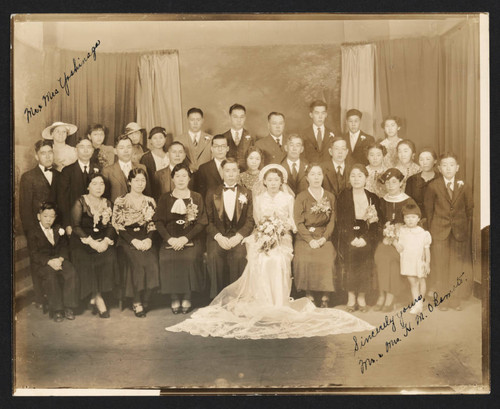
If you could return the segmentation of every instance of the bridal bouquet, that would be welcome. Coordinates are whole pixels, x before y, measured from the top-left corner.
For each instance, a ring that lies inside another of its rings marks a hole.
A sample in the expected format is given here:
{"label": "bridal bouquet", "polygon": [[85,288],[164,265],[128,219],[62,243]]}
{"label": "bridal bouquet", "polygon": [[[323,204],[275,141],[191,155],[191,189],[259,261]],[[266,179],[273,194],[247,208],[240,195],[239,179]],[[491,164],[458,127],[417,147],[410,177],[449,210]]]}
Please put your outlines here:
{"label": "bridal bouquet", "polygon": [[266,254],[280,243],[281,239],[286,233],[289,228],[281,219],[272,216],[270,217],[266,217],[260,221],[255,230],[256,239],[258,247],[260,252],[265,252]]}
{"label": "bridal bouquet", "polygon": [[383,243],[387,245],[390,245],[394,243],[394,241],[397,241],[399,237],[399,231],[402,225],[400,223],[392,224],[389,220],[385,225],[383,232]]}

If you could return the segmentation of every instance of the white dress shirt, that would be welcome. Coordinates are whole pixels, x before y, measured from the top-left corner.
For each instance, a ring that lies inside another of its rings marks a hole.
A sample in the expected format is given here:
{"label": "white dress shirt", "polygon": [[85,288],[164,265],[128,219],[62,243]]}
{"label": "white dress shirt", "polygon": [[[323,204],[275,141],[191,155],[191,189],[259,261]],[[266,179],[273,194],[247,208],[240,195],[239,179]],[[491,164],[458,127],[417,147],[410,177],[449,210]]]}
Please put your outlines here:
{"label": "white dress shirt", "polygon": [[454,177],[451,179],[450,180],[446,179],[447,178],[443,176],[446,188],[447,186],[448,188],[448,183],[452,182],[451,183],[450,189],[453,191],[454,191],[454,183],[455,177]]}
{"label": "white dress shirt", "polygon": [[345,166],[345,162],[341,164],[336,162],[332,159],[332,160],[334,167],[334,168],[337,173],[338,167],[339,165],[341,168],[341,175],[344,175]]}
{"label": "white dress shirt", "polygon": [[201,136],[201,131],[196,132],[198,133],[193,133],[192,131],[188,131],[189,134],[192,142],[196,145],[199,143]]}
{"label": "white dress shirt", "polygon": [[349,132],[350,137],[350,141],[351,151],[355,150],[354,149],[360,134],[360,131],[357,131],[357,132],[353,134],[354,133]]}
{"label": "white dress shirt", "polygon": [[156,171],[158,171],[167,167],[169,164],[170,163],[169,158],[167,154],[163,157],[161,157],[157,155],[153,152],[151,152],[155,163]]}
{"label": "white dress shirt", "polygon": [[300,159],[298,159],[294,162],[287,158],[287,162],[290,169],[293,173],[293,164],[297,165],[296,166],[296,170],[298,174],[300,167]]}
{"label": "white dress shirt", "polygon": [[235,145],[238,140],[238,143],[241,142],[242,134],[243,130],[237,130],[231,129],[231,132],[233,140],[235,143]]}
{"label": "white dress shirt", "polygon": [[281,147],[283,144],[283,137],[282,135],[278,136],[271,135],[279,144]]}
{"label": "white dress shirt", "polygon": [[131,162],[125,163],[120,160],[118,160],[119,165],[126,178],[128,178],[129,173],[132,168],[132,164]]}
{"label": "white dress shirt", "polygon": [[223,190],[224,209],[228,217],[231,221],[233,220],[236,202],[236,188],[233,192],[233,190]]}
{"label": "white dress shirt", "polygon": [[86,168],[87,174],[90,174],[90,162],[86,163],[81,162],[83,161],[78,160],[78,163],[81,169],[82,173],[86,172],[85,171],[85,166]]}
{"label": "white dress shirt", "polygon": [[318,128],[319,129],[321,130],[322,140],[323,142],[325,138],[325,127],[323,124],[321,127],[317,127],[317,126],[313,124],[313,127],[314,135],[317,141]]}
{"label": "white dress shirt", "polygon": [[52,184],[53,176],[53,172],[51,171],[45,171],[45,167],[39,164],[39,166],[44,176],[47,180],[50,186]]}
{"label": "white dress shirt", "polygon": [[42,224],[41,222],[39,223],[42,230],[49,242],[54,246],[55,244],[54,236],[52,228],[50,228],[46,229]]}
{"label": "white dress shirt", "polygon": [[218,172],[220,173],[218,174],[222,174],[222,171],[221,164],[223,162],[215,158],[214,159]]}

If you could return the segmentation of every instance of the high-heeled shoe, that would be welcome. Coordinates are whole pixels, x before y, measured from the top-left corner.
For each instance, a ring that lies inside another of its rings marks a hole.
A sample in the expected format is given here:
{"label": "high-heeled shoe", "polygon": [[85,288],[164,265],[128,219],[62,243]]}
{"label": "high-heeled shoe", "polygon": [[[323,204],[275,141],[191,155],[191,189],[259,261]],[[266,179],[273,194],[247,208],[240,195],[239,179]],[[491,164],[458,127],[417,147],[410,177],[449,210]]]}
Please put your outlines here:
{"label": "high-heeled shoe", "polygon": [[56,322],[60,322],[64,321],[64,311],[54,311],[56,312],[51,312],[53,316],[54,321]]}
{"label": "high-heeled shoe", "polygon": [[358,309],[360,312],[364,313],[368,311],[368,306],[366,305],[362,306],[359,306]]}
{"label": "high-heeled shoe", "polygon": [[141,318],[142,318],[146,317],[146,313],[145,313],[143,308],[141,304],[135,305],[134,303],[133,308],[133,310],[136,317]]}
{"label": "high-heeled shoe", "polygon": [[98,313],[100,318],[107,319],[105,318],[110,318],[110,314],[108,310],[103,311],[105,312],[100,312]]}
{"label": "high-heeled shoe", "polygon": [[192,307],[191,302],[187,300],[183,300],[182,303],[182,313],[185,314],[189,313],[191,311]]}
{"label": "high-heeled shoe", "polygon": [[328,307],[329,298],[327,297],[322,297],[321,301],[320,308],[328,308],[329,306]]}
{"label": "high-heeled shoe", "polygon": [[346,311],[350,313],[351,313],[355,312],[356,308],[356,304],[352,305],[348,305],[348,303],[345,308]]}

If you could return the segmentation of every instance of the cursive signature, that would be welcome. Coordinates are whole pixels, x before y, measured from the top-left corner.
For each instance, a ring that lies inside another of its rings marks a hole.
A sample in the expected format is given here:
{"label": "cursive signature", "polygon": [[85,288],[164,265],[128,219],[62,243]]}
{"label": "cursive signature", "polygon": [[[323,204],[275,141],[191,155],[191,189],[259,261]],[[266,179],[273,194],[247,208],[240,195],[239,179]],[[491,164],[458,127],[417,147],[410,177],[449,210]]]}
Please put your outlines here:
{"label": "cursive signature", "polygon": [[31,106],[24,108],[24,114],[28,123],[29,123],[31,118],[35,116],[42,111],[43,108],[47,107],[50,102],[60,94],[59,89],[64,91],[68,97],[70,94],[69,80],[84,66],[84,64],[92,58],[95,62],[97,56],[96,51],[97,48],[100,44],[100,40],[97,40],[95,44],[91,48],[87,55],[82,58],[78,57],[72,59],[73,67],[67,75],[66,71],[58,80],[60,88],[55,88],[42,95],[40,103],[36,107]]}

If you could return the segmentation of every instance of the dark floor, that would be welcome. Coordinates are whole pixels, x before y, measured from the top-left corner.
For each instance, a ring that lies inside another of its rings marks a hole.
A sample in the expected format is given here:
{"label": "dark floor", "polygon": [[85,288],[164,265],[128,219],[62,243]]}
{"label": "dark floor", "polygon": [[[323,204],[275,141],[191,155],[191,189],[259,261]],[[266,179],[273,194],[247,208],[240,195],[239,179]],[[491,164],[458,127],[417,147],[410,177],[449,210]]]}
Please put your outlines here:
{"label": "dark floor", "polygon": [[[469,385],[482,384],[481,351],[481,302],[472,298],[464,304],[464,311],[425,311],[423,320],[417,325],[415,317],[407,313],[403,314],[404,322],[413,329],[406,336],[395,311],[388,318],[395,317],[395,332],[389,327],[383,330],[356,354],[353,336],[357,336],[358,346],[369,332],[320,337],[280,340],[243,340],[199,337],[183,333],[166,332],[164,328],[185,319],[182,315],[174,316],[166,306],[151,311],[145,319],[137,319],[131,310],[111,309],[111,319],[101,319],[86,310],[74,320],[55,323],[25,299],[19,299],[15,322],[16,349],[15,360],[15,388],[130,388],[134,387],[155,388],[160,387],[195,388],[326,387],[411,387],[450,386],[457,390],[467,390]],[[377,327],[384,322],[385,314],[378,312],[354,313]],[[385,345],[394,339],[388,353]],[[366,362],[366,367],[361,374],[362,362]]]}

